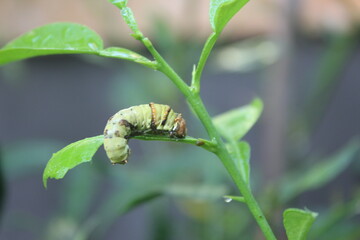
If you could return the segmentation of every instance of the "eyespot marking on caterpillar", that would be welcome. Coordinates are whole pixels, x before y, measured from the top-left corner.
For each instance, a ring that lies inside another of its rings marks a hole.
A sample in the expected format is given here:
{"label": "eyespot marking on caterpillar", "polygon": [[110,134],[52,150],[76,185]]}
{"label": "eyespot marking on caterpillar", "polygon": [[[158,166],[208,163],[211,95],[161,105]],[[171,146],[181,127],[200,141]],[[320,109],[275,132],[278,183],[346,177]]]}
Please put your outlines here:
{"label": "eyespot marking on caterpillar", "polygon": [[135,130],[135,126],[126,120],[125,119],[121,119],[119,122],[119,126],[120,125],[124,126],[133,130],[134,128]]}
{"label": "eyespot marking on caterpillar", "polygon": [[186,135],[186,122],[179,113],[175,113],[170,106],[166,105],[153,103],[152,103],[135,106],[121,110],[108,119],[104,132],[104,147],[107,155],[113,164],[126,164],[130,153],[130,149],[128,145],[128,141],[131,137],[148,134],[161,135],[166,135],[173,138],[184,138]]}

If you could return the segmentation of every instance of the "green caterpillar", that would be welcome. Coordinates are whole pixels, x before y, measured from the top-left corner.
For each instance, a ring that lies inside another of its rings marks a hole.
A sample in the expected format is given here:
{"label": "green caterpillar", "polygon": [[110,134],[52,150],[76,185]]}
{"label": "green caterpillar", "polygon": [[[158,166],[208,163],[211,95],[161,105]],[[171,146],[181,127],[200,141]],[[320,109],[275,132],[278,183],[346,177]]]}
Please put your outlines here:
{"label": "green caterpillar", "polygon": [[151,103],[140,105],[121,110],[111,117],[109,119],[104,131],[104,147],[108,157],[113,164],[126,164],[130,153],[130,149],[128,145],[128,140],[132,137],[147,134],[164,135],[168,135],[169,137],[182,138],[186,137],[186,123],[180,114],[173,111],[170,106],[161,104]]}

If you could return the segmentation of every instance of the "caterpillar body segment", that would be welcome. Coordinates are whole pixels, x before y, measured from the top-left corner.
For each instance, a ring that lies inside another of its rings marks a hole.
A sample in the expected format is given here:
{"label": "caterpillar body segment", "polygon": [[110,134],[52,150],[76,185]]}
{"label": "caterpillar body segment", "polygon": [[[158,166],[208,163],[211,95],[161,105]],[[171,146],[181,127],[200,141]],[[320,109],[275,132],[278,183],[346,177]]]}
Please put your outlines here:
{"label": "caterpillar body segment", "polygon": [[107,155],[113,164],[126,164],[130,153],[130,149],[128,145],[128,140],[132,137],[146,134],[163,135],[167,135],[171,137],[182,138],[186,137],[186,123],[180,114],[173,111],[170,106],[161,104],[150,103],[136,106],[121,110],[111,117],[109,118],[104,131],[104,147]]}

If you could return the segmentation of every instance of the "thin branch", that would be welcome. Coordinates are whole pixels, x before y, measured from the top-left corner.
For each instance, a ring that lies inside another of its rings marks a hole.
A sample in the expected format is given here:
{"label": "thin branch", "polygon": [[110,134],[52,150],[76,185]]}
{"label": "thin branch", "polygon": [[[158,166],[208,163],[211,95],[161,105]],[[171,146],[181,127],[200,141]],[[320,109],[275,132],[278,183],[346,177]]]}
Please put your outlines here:
{"label": "thin branch", "polygon": [[140,30],[133,14],[130,8],[126,6],[126,2],[125,1],[120,4],[115,4],[121,11],[122,16],[124,20],[133,32],[132,36],[137,40],[141,41],[143,44],[153,56],[157,63],[157,69],[165,74],[179,89],[186,97],[190,96],[191,92],[189,87],[175,71],[169,65],[158,52],[155,48],[150,40],[146,37],[143,34]]}
{"label": "thin branch", "polygon": [[210,54],[212,49],[214,46],[219,36],[220,35],[216,33],[212,33],[207,40],[204,46],[199,60],[198,65],[193,75],[191,87],[192,90],[198,93],[199,93],[200,89],[200,82],[202,73],[205,65]]}

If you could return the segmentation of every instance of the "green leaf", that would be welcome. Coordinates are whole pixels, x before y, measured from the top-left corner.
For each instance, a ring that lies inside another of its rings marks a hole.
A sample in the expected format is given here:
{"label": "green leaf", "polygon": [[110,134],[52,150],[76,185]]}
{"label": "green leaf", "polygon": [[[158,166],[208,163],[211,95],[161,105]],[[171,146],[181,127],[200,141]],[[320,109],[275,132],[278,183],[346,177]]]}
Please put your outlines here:
{"label": "green leaf", "polygon": [[333,155],[322,161],[311,166],[310,170],[300,170],[290,175],[285,177],[282,181],[283,184],[281,184],[279,196],[281,202],[283,203],[288,201],[302,192],[320,187],[324,185],[333,179],[342,172],[351,162],[355,157],[356,153],[360,150],[360,140],[357,138],[351,141],[343,148]]}
{"label": "green leaf", "polygon": [[121,10],[121,14],[123,18],[126,23],[130,28],[133,32],[133,34],[131,34],[135,39],[140,40],[144,37],[140,30],[136,21],[134,15],[132,11],[128,6],[127,8],[127,0],[109,0],[110,2]]}
{"label": "green leaf", "polygon": [[104,49],[102,39],[97,33],[85,26],[73,23],[53,23],[39,27],[21,36],[9,43],[0,50],[0,65],[32,57],[59,54],[92,54],[107,57],[117,58],[132,61],[146,66],[155,69],[157,66],[156,62],[153,62],[146,58],[132,51],[122,48],[113,47]]}
{"label": "green leaf", "polygon": [[283,219],[284,225],[288,239],[289,240],[306,240],[307,235],[310,229],[318,214],[314,212],[312,212],[308,210],[303,210],[292,208],[284,210]]}
{"label": "green leaf", "polygon": [[52,157],[47,164],[43,174],[43,183],[46,188],[47,185],[47,179],[50,178],[59,179],[63,178],[68,171],[69,170],[82,163],[91,161],[92,157],[98,149],[103,143],[103,135],[83,139],[73,143],[67,146],[56,153],[54,153]]}
{"label": "green leaf", "polygon": [[54,23],[39,27],[21,36],[9,43],[0,50],[0,64],[3,64],[31,57],[48,55],[53,54],[71,54],[80,53],[97,54],[97,52],[103,48],[103,42],[99,35],[85,26],[79,24],[69,23]]}
{"label": "green leaf", "polygon": [[237,141],[243,137],[251,128],[256,122],[261,114],[263,107],[262,101],[258,98],[256,98],[248,105],[232,110],[231,110],[213,118],[213,121],[220,134],[229,141]]}
{"label": "green leaf", "polygon": [[239,172],[240,172],[243,177],[245,181],[249,186],[250,182],[250,163],[249,165],[250,157],[250,153],[251,151],[250,146],[247,142],[243,141],[239,142],[231,142],[231,144],[227,144],[227,147],[229,152],[231,156],[234,160]]}
{"label": "green leaf", "polygon": [[139,54],[127,49],[115,47],[110,47],[112,48],[107,48],[103,50],[99,51],[99,55],[102,56],[116,58],[118,58],[132,61],[155,69],[157,66],[156,62],[153,62]]}
{"label": "green leaf", "polygon": [[211,0],[210,5],[210,14],[209,12],[210,21],[212,28],[215,33],[220,33],[228,22],[249,0]]}
{"label": "green leaf", "polygon": [[109,2],[121,9],[125,7],[126,7],[127,3],[127,0],[109,0]]}

